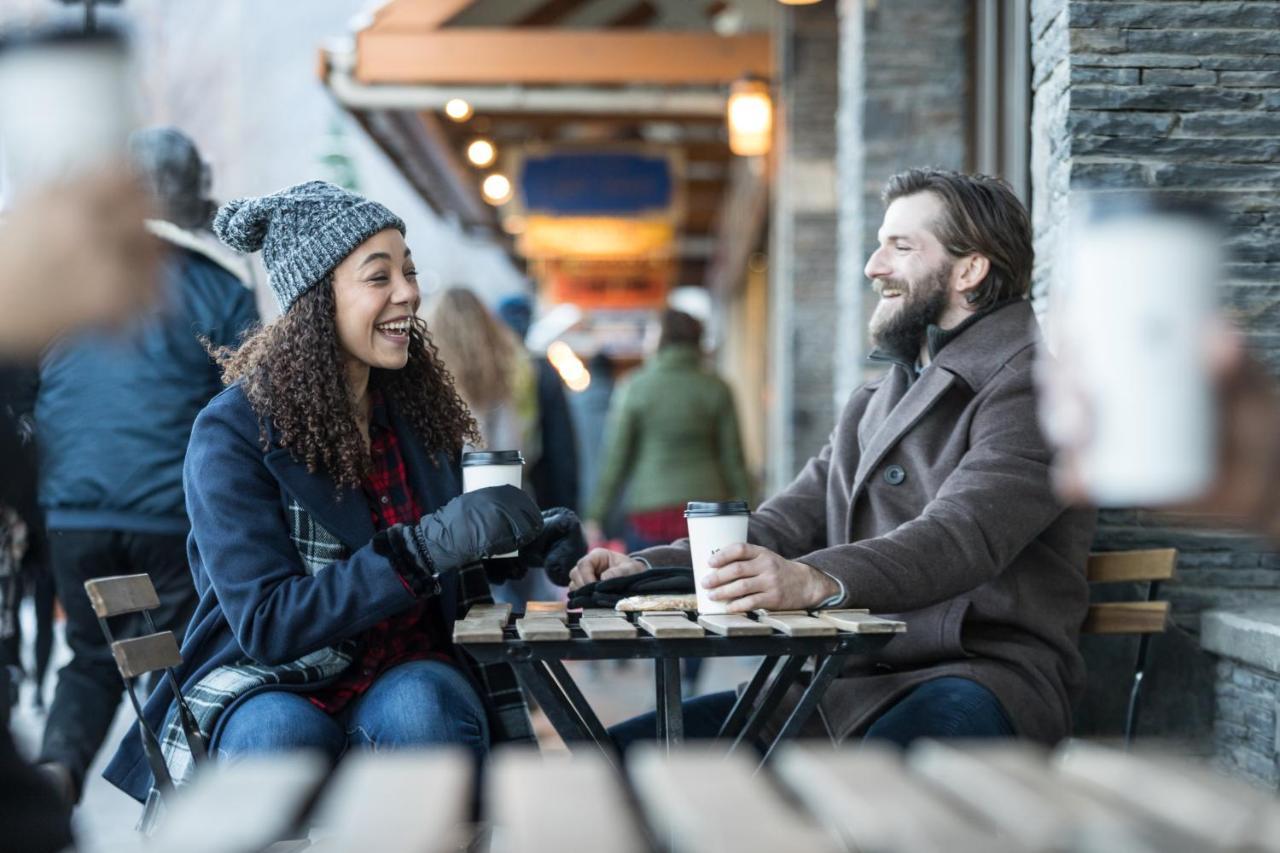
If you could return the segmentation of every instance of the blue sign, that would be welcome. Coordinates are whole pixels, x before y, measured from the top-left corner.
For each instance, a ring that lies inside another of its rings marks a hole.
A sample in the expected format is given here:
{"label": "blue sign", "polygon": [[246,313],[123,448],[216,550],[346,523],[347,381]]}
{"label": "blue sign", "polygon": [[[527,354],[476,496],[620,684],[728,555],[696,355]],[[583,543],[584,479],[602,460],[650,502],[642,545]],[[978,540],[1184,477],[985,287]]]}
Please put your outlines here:
{"label": "blue sign", "polygon": [[633,216],[670,209],[673,202],[673,182],[669,162],[665,156],[634,153],[577,152],[526,156],[519,185],[527,212],[563,216]]}

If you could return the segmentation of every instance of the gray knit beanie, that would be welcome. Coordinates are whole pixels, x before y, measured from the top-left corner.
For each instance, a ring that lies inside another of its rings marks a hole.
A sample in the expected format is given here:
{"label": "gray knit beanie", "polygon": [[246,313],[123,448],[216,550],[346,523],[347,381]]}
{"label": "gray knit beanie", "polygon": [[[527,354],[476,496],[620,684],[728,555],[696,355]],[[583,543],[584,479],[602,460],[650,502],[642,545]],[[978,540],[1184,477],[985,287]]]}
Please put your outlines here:
{"label": "gray knit beanie", "polygon": [[218,210],[213,225],[214,231],[223,242],[235,250],[246,253],[261,250],[271,286],[284,313],[302,293],[322,280],[361,243],[383,229],[395,228],[404,234],[406,229],[402,220],[381,204],[323,181],[309,181],[262,197],[236,199],[225,204]]}

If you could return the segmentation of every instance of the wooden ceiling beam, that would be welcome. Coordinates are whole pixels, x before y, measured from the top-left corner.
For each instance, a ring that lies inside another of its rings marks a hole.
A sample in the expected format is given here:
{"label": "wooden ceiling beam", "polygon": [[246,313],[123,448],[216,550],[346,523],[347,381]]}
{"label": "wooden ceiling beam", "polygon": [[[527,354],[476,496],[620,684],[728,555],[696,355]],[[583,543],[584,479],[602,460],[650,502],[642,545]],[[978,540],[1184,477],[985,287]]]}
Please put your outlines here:
{"label": "wooden ceiling beam", "polygon": [[533,30],[469,28],[411,33],[368,29],[358,32],[355,78],[364,84],[466,83],[489,84],[657,83],[679,85],[726,84],[746,75],[773,77],[773,55],[768,34],[755,33],[725,37],[703,32]]}

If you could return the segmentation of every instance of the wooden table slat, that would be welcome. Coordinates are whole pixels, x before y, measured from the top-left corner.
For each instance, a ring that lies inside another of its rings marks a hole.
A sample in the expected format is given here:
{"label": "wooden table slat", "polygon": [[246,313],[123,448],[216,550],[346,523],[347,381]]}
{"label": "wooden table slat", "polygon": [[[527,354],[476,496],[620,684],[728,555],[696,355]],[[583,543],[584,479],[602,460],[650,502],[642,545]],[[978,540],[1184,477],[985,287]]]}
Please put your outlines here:
{"label": "wooden table slat", "polygon": [[524,617],[516,620],[517,633],[521,639],[531,642],[569,640],[571,635],[569,629],[565,623],[559,619],[552,616],[538,616],[534,617]]}
{"label": "wooden table slat", "polygon": [[904,621],[890,620],[864,613],[844,611],[840,612],[817,611],[814,616],[823,621],[828,622],[840,630],[852,633],[904,633],[908,629]]}
{"label": "wooden table slat", "polygon": [[587,849],[601,853],[640,853],[648,849],[639,821],[627,803],[621,779],[600,753],[581,752],[571,756],[541,755],[536,748],[500,747],[494,752],[486,777],[486,818],[493,826],[495,849],[518,850],[527,853],[560,853]]}
{"label": "wooden table slat", "polygon": [[427,751],[358,752],[346,757],[318,804],[315,816],[317,844],[310,848],[318,853],[326,851],[377,851],[381,853],[434,853],[457,849],[467,832],[472,786],[472,756],[461,748],[439,748]]}
{"label": "wooden table slat", "polygon": [[824,833],[807,815],[800,814],[776,794],[765,775],[755,773],[756,763],[742,752],[724,756],[722,748],[687,743],[679,752],[666,753],[651,744],[636,745],[628,755],[627,772],[658,843],[677,851],[704,851],[799,850],[822,853],[839,849],[835,838]]}
{"label": "wooden table slat", "polygon": [[773,630],[770,626],[749,618],[743,614],[703,614],[698,616],[698,624],[702,626],[707,630],[718,635],[729,637],[744,636],[762,636],[772,634]]}
{"label": "wooden table slat", "polygon": [[657,639],[699,638],[705,636],[705,631],[701,626],[687,618],[683,613],[679,615],[661,615],[646,613],[641,613],[637,621],[640,627]]}
{"label": "wooden table slat", "polygon": [[146,850],[180,850],[186,853],[240,853],[247,850],[259,850],[282,839],[295,825],[317,789],[328,777],[328,762],[317,754],[302,752],[245,757],[235,762],[212,762],[202,765],[189,784],[175,793]]}
{"label": "wooden table slat", "polygon": [[637,627],[624,618],[616,615],[601,617],[592,616],[580,619],[579,624],[590,639],[603,641],[623,639],[633,639],[637,634]]}
{"label": "wooden table slat", "polygon": [[779,613],[763,610],[757,610],[756,614],[760,622],[792,637],[817,636],[831,635],[837,633],[837,629],[835,625],[804,613]]}

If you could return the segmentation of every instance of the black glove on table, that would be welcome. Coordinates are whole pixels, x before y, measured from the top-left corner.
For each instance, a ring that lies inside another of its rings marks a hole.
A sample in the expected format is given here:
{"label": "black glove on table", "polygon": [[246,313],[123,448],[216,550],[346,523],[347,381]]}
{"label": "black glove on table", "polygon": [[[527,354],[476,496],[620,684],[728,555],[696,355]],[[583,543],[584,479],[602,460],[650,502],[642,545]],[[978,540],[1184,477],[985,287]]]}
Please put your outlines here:
{"label": "black glove on table", "polygon": [[613,608],[621,599],[637,595],[669,594],[678,595],[695,593],[692,569],[684,567],[654,568],[638,573],[608,579],[587,584],[571,592],[567,607]]}
{"label": "black glove on table", "polygon": [[576,564],[587,552],[587,545],[579,517],[572,511],[562,506],[542,511],[543,528],[541,533],[530,543],[520,550],[520,561],[529,568],[543,567],[552,582],[560,586],[567,586],[569,582],[569,573]]}
{"label": "black glove on table", "polygon": [[513,552],[534,540],[542,530],[543,522],[537,507],[528,495],[514,486],[503,485],[480,489],[460,495],[432,514],[423,516],[417,524],[396,525],[387,531],[395,553],[406,556],[414,569],[406,577],[419,594],[435,583],[434,576],[486,559],[492,555]]}

